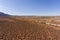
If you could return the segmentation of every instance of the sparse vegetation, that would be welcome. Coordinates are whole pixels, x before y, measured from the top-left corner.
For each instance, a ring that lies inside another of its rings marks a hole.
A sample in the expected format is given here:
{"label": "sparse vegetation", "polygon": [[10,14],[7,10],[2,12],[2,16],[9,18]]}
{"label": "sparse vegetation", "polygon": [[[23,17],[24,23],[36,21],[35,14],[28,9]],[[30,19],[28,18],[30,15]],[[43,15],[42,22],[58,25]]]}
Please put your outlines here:
{"label": "sparse vegetation", "polygon": [[[33,16],[32,18],[30,17],[30,20],[29,17],[25,18],[25,17],[22,18],[22,17],[4,17],[6,19],[6,18],[10,20],[13,20],[13,21],[8,21],[8,20],[0,20],[0,40],[60,40],[60,30],[58,30],[53,28],[54,26],[47,25],[45,23],[47,19],[50,20],[50,19],[47,18],[46,20],[45,18],[38,17],[40,18],[36,17],[35,19]],[[38,22],[39,20],[44,22]],[[1,16],[0,19],[2,18]],[[37,18],[38,18],[38,19]],[[13,22],[14,21],[14,22]],[[49,21],[48,22],[49,22]]]}

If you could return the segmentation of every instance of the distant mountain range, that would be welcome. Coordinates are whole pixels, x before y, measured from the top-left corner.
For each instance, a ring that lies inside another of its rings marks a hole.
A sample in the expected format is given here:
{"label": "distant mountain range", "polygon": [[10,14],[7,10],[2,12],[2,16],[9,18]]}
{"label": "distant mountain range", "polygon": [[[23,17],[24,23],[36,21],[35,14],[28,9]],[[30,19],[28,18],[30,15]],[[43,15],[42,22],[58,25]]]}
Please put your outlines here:
{"label": "distant mountain range", "polygon": [[0,16],[11,16],[8,14],[6,14],[2,12],[0,12]]}

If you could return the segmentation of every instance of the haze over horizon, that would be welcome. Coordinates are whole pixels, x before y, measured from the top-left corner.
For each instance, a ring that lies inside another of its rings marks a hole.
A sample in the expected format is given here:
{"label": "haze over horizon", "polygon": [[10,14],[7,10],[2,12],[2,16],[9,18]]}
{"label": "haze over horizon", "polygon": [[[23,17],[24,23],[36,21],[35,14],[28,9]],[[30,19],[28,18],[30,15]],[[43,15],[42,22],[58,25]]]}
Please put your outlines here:
{"label": "haze over horizon", "polygon": [[2,12],[12,15],[29,15],[42,16],[55,16],[53,15],[57,16],[60,16],[60,0],[0,0],[0,12]]}

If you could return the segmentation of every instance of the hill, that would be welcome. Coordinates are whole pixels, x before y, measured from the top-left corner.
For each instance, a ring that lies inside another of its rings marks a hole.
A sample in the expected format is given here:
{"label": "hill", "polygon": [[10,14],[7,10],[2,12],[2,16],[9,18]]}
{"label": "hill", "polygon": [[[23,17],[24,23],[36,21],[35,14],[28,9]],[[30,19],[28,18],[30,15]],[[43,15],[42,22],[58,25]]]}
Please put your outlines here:
{"label": "hill", "polygon": [[11,16],[2,12],[0,12],[0,16]]}

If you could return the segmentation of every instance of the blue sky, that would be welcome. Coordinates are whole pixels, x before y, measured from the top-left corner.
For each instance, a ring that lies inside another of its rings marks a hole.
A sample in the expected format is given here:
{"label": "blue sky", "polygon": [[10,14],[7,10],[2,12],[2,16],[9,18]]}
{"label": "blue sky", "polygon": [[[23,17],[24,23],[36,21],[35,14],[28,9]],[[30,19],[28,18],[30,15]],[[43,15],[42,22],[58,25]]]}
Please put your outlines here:
{"label": "blue sky", "polygon": [[41,16],[55,16],[60,15],[60,0],[0,0],[0,11],[3,12],[8,13],[6,14],[17,15],[28,15]]}

